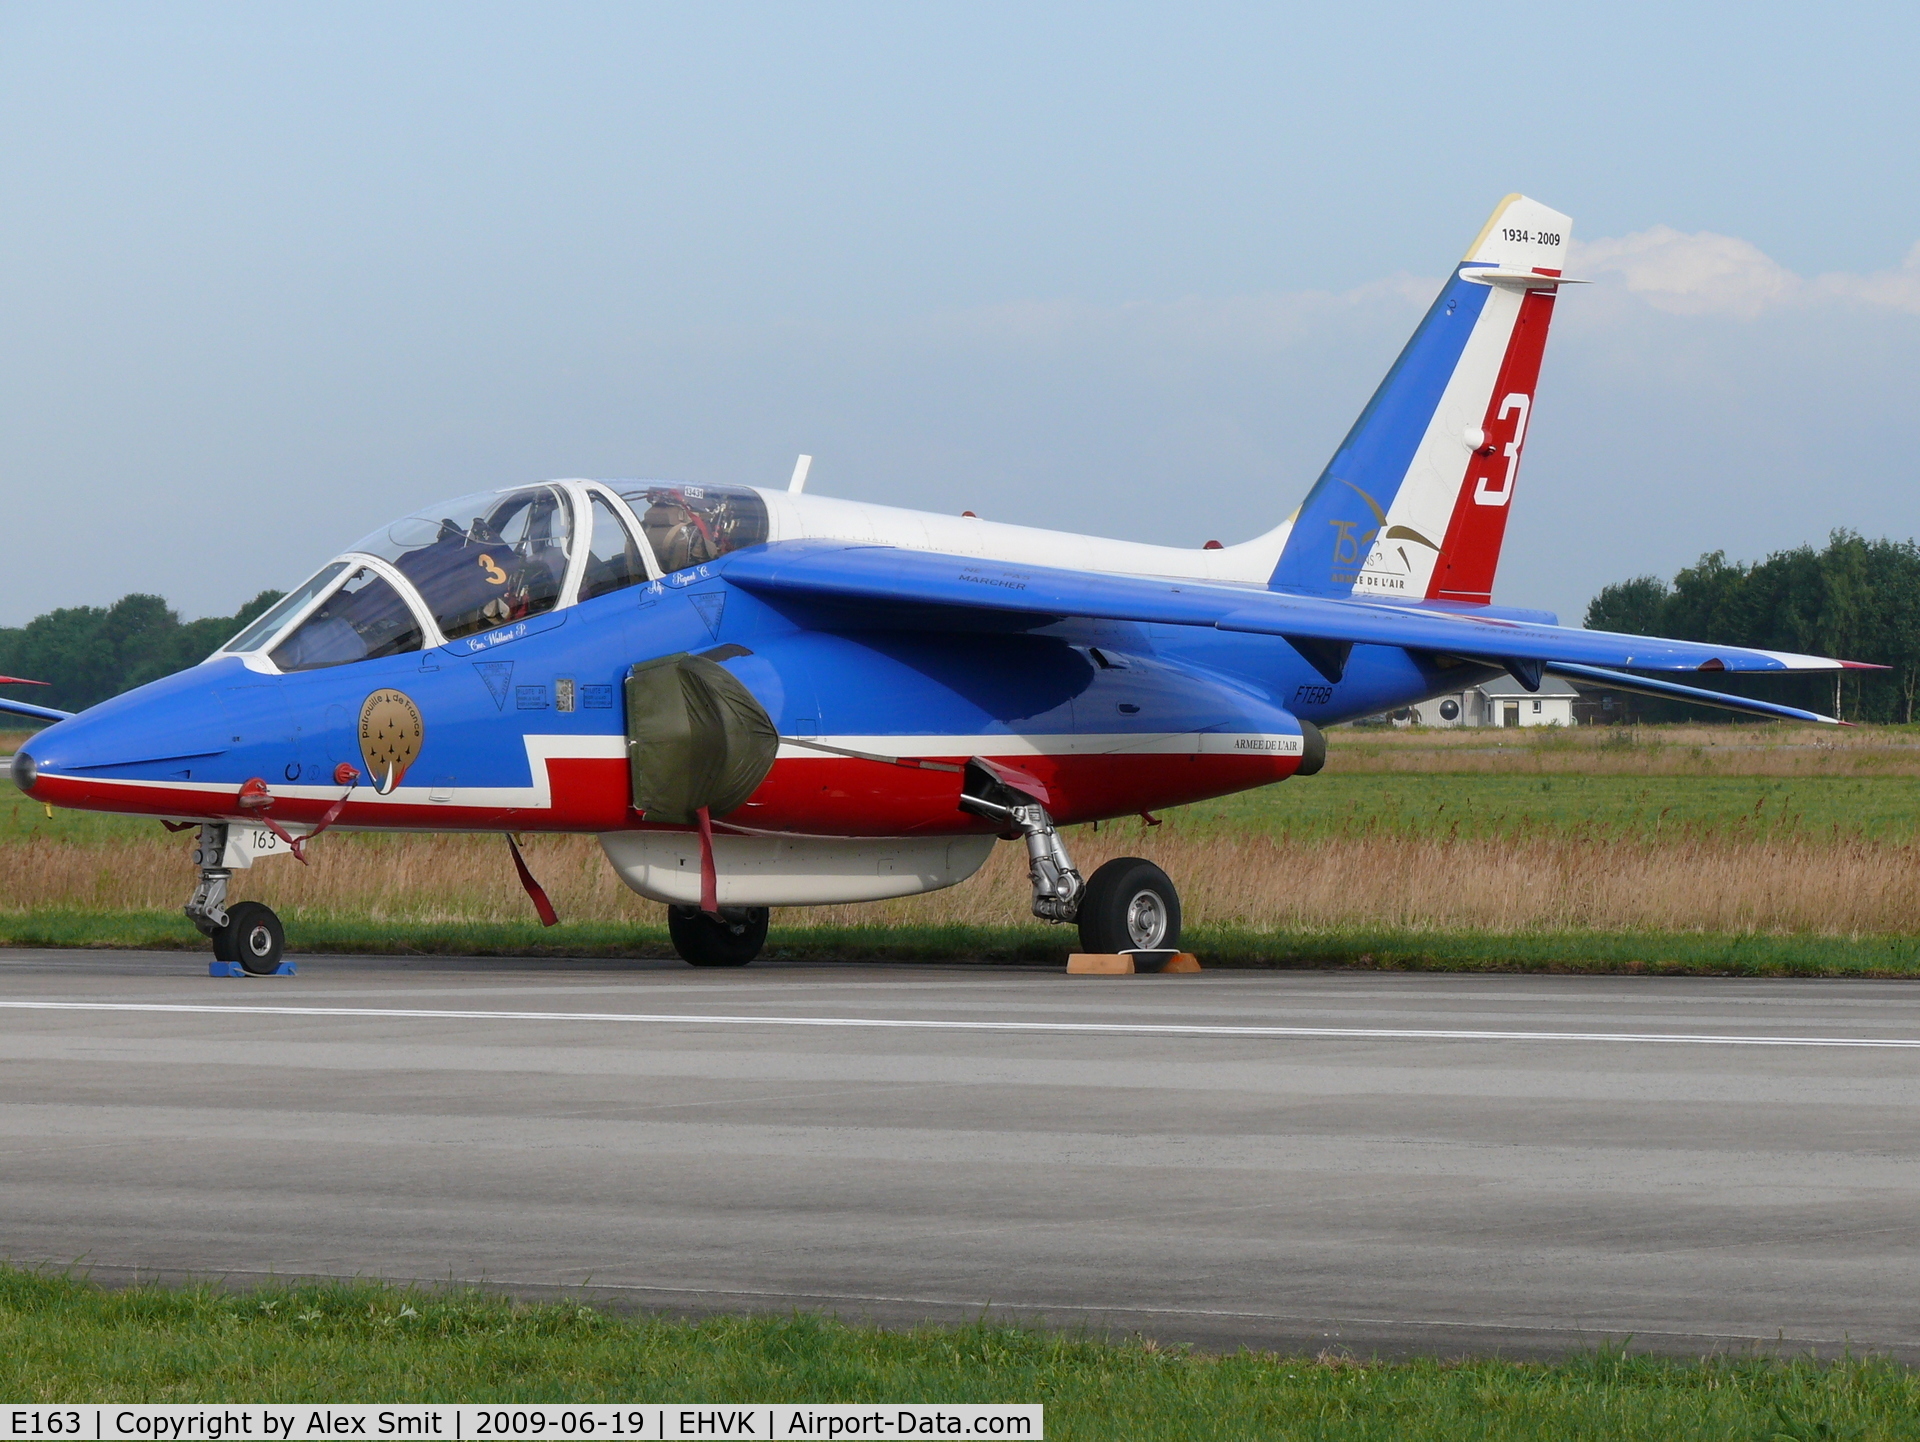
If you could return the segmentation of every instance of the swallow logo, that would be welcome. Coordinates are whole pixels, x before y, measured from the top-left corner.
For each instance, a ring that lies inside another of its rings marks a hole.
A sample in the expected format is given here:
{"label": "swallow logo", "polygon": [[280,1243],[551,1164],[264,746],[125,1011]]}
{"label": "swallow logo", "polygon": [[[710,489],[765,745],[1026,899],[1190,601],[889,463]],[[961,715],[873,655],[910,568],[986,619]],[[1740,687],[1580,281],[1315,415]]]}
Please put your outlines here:
{"label": "swallow logo", "polygon": [[[1343,478],[1340,482],[1360,497],[1372,514],[1375,524],[1371,530],[1357,531],[1360,522],[1336,520],[1329,522],[1335,529],[1333,560],[1335,566],[1350,568],[1360,563],[1363,554],[1370,553],[1377,539],[1408,542],[1426,547],[1437,554],[1441,547],[1411,527],[1399,524],[1389,525],[1385,510],[1367,492]],[[1400,557],[1409,573],[1413,568],[1404,546],[1399,546]],[[1354,578],[1350,575],[1335,577],[1336,582]]]}
{"label": "swallow logo", "polygon": [[376,792],[382,795],[389,794],[398,787],[408,769],[419,756],[424,740],[424,722],[417,704],[402,691],[383,688],[370,694],[361,707],[358,730],[360,750]]}

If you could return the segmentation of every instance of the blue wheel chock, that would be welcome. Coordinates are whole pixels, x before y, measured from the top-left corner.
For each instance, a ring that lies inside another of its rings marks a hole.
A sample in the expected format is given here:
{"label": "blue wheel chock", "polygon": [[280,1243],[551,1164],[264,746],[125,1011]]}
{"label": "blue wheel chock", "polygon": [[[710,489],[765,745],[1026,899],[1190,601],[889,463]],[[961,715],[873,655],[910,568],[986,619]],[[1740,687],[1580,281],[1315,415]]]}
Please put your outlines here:
{"label": "blue wheel chock", "polygon": [[[237,962],[215,960],[209,964],[209,976],[217,978],[236,978],[253,976]],[[291,961],[282,961],[271,975],[278,976],[291,976],[297,974],[297,964]]]}

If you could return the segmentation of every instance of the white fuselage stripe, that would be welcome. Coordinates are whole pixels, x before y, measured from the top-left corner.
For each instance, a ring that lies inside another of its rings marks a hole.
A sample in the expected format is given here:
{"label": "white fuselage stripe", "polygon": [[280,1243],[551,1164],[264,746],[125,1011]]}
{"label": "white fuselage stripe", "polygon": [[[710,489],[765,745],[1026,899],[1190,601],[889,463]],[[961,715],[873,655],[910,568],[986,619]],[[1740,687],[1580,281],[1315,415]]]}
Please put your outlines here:
{"label": "white fuselage stripe", "polygon": [[[1204,731],[1198,732],[1074,734],[876,735],[835,735],[782,740],[779,761],[831,761],[847,759],[805,744],[887,758],[1137,755],[1301,755],[1305,747],[1299,735]],[[554,760],[625,760],[627,740],[621,734],[530,734],[524,735],[532,786],[483,787],[440,784],[416,770],[409,779],[427,784],[404,784],[385,796],[361,787],[351,797],[357,805],[449,805],[476,808],[549,809],[553,803],[548,763]],[[210,782],[48,774],[97,785],[205,793]],[[275,796],[332,801],[342,796],[340,785],[275,784],[271,788]]]}
{"label": "white fuselage stripe", "polygon": [[1920,1049],[1920,1039],[1662,1033],[1526,1031],[1483,1029],[1435,1029],[1015,1021],[977,1021],[877,1018],[396,1008],[0,1000],[0,1009],[171,1014],[217,1014],[447,1020],[715,1026],[772,1026],[1144,1036],[1422,1041],[1598,1043],[1819,1048]]}

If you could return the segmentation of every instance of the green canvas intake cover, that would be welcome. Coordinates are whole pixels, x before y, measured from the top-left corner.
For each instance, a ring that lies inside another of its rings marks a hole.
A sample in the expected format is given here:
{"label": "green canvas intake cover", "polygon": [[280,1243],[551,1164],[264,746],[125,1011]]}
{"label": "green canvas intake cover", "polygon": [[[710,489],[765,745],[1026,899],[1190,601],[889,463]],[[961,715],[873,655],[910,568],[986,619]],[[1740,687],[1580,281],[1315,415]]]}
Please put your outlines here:
{"label": "green canvas intake cover", "polygon": [[627,739],[633,805],[652,821],[690,826],[702,805],[717,817],[740,806],[767,775],[776,756],[779,738],[771,718],[741,682],[717,662],[684,652],[633,665],[625,684]]}

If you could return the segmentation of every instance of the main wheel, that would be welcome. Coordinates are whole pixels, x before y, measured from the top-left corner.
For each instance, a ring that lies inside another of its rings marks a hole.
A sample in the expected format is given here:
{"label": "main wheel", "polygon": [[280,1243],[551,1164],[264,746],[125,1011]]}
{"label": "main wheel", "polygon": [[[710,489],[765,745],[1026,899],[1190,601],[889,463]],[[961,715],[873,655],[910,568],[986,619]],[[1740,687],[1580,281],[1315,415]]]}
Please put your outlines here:
{"label": "main wheel", "polygon": [[690,965],[708,967],[742,967],[756,958],[765,945],[770,915],[768,908],[727,909],[716,919],[696,907],[670,906],[668,910],[668,930],[676,952]]}
{"label": "main wheel", "polygon": [[1078,925],[1083,949],[1090,953],[1109,955],[1132,951],[1176,948],[1179,940],[1181,913],[1177,891],[1165,872],[1151,862],[1138,858],[1118,858],[1101,865],[1088,881],[1079,904]]}
{"label": "main wheel", "polygon": [[239,903],[228,909],[228,924],[213,934],[213,948],[217,959],[236,962],[250,975],[271,975],[279,968],[284,952],[284,930],[279,918],[271,909],[261,903],[248,901]]}

